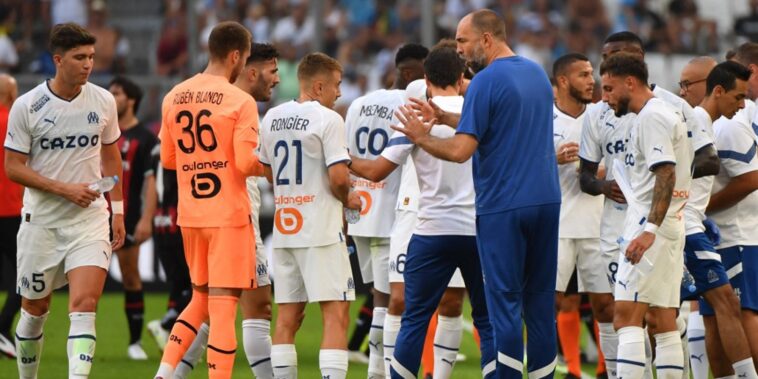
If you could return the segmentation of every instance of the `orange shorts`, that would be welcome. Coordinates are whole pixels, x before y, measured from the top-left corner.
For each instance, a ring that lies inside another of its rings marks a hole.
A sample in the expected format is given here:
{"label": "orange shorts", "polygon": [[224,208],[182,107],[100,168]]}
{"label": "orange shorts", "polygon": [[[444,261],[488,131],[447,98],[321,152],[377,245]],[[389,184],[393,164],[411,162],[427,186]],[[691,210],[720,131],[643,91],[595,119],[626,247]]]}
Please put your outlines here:
{"label": "orange shorts", "polygon": [[185,256],[190,272],[191,282],[197,286],[207,286],[213,288],[236,288],[247,289],[257,287],[255,269],[255,239],[252,223],[237,227],[216,227],[202,228],[182,227],[181,229],[185,252]]}

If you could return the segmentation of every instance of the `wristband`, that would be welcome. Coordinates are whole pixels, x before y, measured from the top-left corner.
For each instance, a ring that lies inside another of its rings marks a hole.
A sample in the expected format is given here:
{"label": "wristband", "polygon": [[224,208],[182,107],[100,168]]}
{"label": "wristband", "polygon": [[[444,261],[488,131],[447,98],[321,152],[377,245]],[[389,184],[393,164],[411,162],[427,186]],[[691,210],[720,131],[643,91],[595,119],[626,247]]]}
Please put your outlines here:
{"label": "wristband", "polygon": [[111,201],[110,205],[113,214],[118,214],[122,215],[124,214],[124,210],[123,201]]}
{"label": "wristband", "polygon": [[649,232],[655,234],[659,227],[658,225],[651,223],[650,224],[649,222],[645,224],[644,230],[645,232]]}

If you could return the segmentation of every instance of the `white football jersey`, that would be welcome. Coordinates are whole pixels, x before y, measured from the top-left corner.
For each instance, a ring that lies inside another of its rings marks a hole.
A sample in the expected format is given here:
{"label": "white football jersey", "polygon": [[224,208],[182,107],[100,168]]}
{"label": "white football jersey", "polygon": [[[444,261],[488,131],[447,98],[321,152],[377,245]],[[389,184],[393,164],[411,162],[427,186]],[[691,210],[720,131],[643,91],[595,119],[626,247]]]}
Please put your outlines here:
{"label": "white football jersey", "polygon": [[344,124],[340,115],[314,101],[302,102],[290,101],[269,110],[263,120],[260,131],[262,141],[260,159],[263,164],[271,165],[276,208],[273,244],[274,248],[300,248],[324,246],[343,241],[342,226],[342,203],[331,193],[328,169],[330,165],[349,161],[345,140]]}
{"label": "white football jersey", "polygon": [[[709,201],[715,176],[709,175],[692,180],[689,200],[686,204],[684,209],[686,234],[689,235],[704,232],[705,229],[702,223],[705,219],[705,211]],[[704,128],[704,135],[709,138],[712,145],[714,140],[713,123],[710,116],[706,110],[699,106],[694,108],[694,117]]]}
{"label": "white football jersey", "polygon": [[[398,193],[397,206],[397,210],[418,212],[418,201],[420,193],[416,170],[412,157],[409,156],[402,165],[401,180]],[[417,79],[409,84],[406,88],[405,93],[405,103],[410,103],[410,98],[414,98],[423,100],[427,100],[427,87],[425,79]],[[401,141],[404,136],[399,135],[393,138],[399,138],[395,141]]]}
{"label": "white football jersey", "polygon": [[[635,115],[630,113],[620,117],[616,117],[614,112],[604,101],[587,106],[584,116],[580,146],[580,157],[588,161],[604,165],[606,169],[606,180],[613,180],[613,163],[616,159],[623,161],[628,139],[628,132]],[[609,244],[615,245],[618,238],[622,233],[627,205],[618,203],[605,197],[600,229],[600,238]]]}
{"label": "white football jersey", "polygon": [[[758,160],[756,156],[756,134],[753,128],[753,117],[756,107],[754,102],[746,100],[744,109],[740,110],[732,119],[721,118],[714,123],[715,145],[718,151],[721,166],[720,171],[713,182],[712,194],[720,191],[735,177],[758,169]],[[752,193],[732,207],[716,212],[707,213],[719,226],[721,237],[721,244],[716,247],[720,249],[741,245],[754,246],[758,244],[758,191]]]}
{"label": "white football jersey", "polygon": [[700,122],[699,118],[695,116],[693,107],[688,104],[683,98],[657,85],[653,85],[652,91],[655,96],[673,107],[680,112],[686,124],[688,137],[691,145],[693,154],[702,148],[711,144],[713,140],[709,137],[704,125]]}
{"label": "white football jersey", "polygon": [[[42,176],[66,183],[93,183],[101,178],[101,146],[116,143],[120,135],[115,100],[107,90],[90,83],[85,84],[78,95],[69,101],[56,96],[45,81],[16,100],[9,114],[8,129],[4,144],[5,148],[28,155],[27,165]],[[25,188],[22,213],[25,219],[34,224],[52,228],[70,225],[108,211],[105,199],[102,195],[87,208],[82,208],[60,196],[32,188]]]}
{"label": "white football jersey", "polygon": [[[415,233],[421,235],[476,235],[474,202],[475,196],[473,182],[471,159],[461,164],[437,159],[422,149],[415,146],[400,132],[396,132],[392,138],[398,142],[388,146],[381,156],[398,165],[403,164],[410,155],[415,165],[420,191],[418,220]],[[460,113],[463,105],[463,96],[438,96],[433,98],[436,104],[446,110]],[[455,135],[455,130],[447,125],[435,125],[430,132],[434,137],[449,138]]]}
{"label": "white football jersey", "polygon": [[[398,119],[393,115],[397,109],[405,103],[405,91],[380,89],[367,94],[353,101],[347,112],[345,126],[349,152],[354,156],[371,160],[377,159],[388,144],[393,131],[389,125],[399,125]],[[395,210],[401,178],[401,170],[395,170],[383,180],[377,183],[352,175],[352,186],[361,196],[362,201],[361,218],[357,223],[348,225],[348,234],[355,236],[389,238],[395,216]]]}
{"label": "white football jersey", "polygon": [[628,147],[624,160],[625,166],[629,174],[629,180],[635,200],[627,199],[635,211],[627,211],[626,225],[642,224],[646,221],[635,217],[647,217],[651,209],[656,178],[653,170],[658,164],[675,163],[675,183],[670,204],[659,231],[664,234],[670,231],[669,235],[676,236],[683,228],[682,211],[688,199],[691,183],[692,147],[688,140],[686,125],[680,111],[657,98],[651,98],[637,115],[630,130]]}
{"label": "white football jersey", "polygon": [[[559,238],[600,238],[600,224],[603,205],[603,197],[590,195],[581,191],[579,180],[578,164],[569,163],[558,166],[562,196],[560,217]],[[564,113],[554,104],[553,131],[554,146],[557,151],[561,145],[571,142],[579,143],[581,139],[582,125],[586,112],[575,118]]]}

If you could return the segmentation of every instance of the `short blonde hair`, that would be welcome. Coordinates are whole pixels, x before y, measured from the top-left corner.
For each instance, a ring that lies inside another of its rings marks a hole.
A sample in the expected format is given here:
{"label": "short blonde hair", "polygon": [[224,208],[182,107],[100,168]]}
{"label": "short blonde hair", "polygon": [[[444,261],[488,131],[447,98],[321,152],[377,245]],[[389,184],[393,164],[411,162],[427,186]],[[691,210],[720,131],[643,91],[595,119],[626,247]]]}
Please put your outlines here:
{"label": "short blonde hair", "polygon": [[311,79],[318,75],[325,74],[329,74],[336,71],[342,73],[343,70],[341,64],[336,60],[323,53],[315,52],[316,53],[311,53],[302,58],[302,59],[298,65],[297,74],[298,80],[302,81]]}

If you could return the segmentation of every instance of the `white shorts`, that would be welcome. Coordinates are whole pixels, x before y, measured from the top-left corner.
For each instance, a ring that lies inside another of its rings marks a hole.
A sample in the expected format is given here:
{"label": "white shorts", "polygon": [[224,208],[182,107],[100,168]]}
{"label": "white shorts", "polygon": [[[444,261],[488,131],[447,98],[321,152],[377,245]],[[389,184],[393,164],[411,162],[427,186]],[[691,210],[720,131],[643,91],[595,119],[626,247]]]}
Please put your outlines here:
{"label": "white shorts", "polygon": [[22,221],[17,238],[17,287],[19,295],[31,300],[44,298],[56,289],[62,287],[68,283],[66,274],[73,269],[85,266],[96,266],[108,271],[112,254],[110,242],[110,229],[108,215],[98,215],[98,217],[85,220],[72,225],[55,228],[47,228]]}
{"label": "white shorts", "polygon": [[306,248],[275,248],[272,263],[277,280],[274,287],[274,296],[276,303],[292,303],[334,301],[351,301],[355,299],[355,287],[346,245],[343,241],[331,245]]}
{"label": "white shorts", "polygon": [[[417,212],[401,210],[396,211],[395,223],[390,239],[389,268],[389,283],[404,283],[403,275],[407,253],[408,244],[413,234],[417,221]],[[459,269],[456,269],[447,287],[456,288],[465,288],[465,284]]]}
{"label": "white shorts", "polygon": [[[656,234],[655,242],[643,255],[652,265],[652,270],[645,275],[625,258],[623,249],[619,251],[617,279],[614,292],[616,301],[629,301],[647,303],[652,307],[669,308],[678,308],[680,304],[680,291],[684,262],[684,228],[683,222],[680,229],[671,231],[674,228],[662,226]],[[637,234],[643,228],[639,225],[637,232],[625,235],[626,241],[632,241],[631,237]],[[667,228],[668,233],[662,231]]]}
{"label": "white shorts", "polygon": [[256,278],[257,286],[260,287],[271,285],[271,280],[269,274],[269,266],[265,246],[262,240],[260,231],[259,220],[257,216],[252,216],[255,236],[256,248],[256,258],[255,262],[256,266]]}
{"label": "white shorts", "polygon": [[390,238],[380,238],[353,236],[353,241],[355,242],[361,274],[364,284],[373,283],[373,288],[382,293],[389,294],[389,273],[388,273],[390,242]]}
{"label": "white shorts", "polygon": [[556,286],[556,291],[565,292],[575,268],[577,271],[578,293],[612,293],[607,274],[609,263],[604,261],[604,256],[600,251],[600,241],[596,238],[578,239],[564,238],[560,238],[558,244],[558,264]]}

